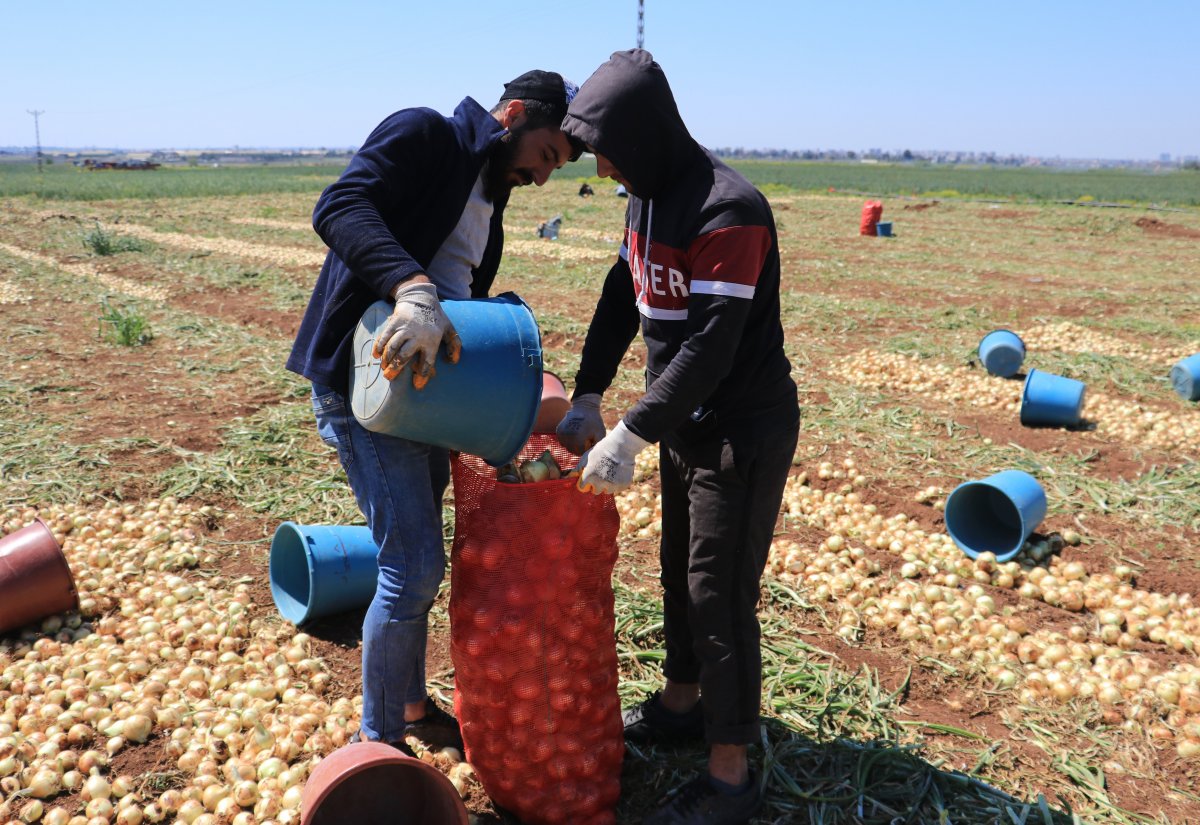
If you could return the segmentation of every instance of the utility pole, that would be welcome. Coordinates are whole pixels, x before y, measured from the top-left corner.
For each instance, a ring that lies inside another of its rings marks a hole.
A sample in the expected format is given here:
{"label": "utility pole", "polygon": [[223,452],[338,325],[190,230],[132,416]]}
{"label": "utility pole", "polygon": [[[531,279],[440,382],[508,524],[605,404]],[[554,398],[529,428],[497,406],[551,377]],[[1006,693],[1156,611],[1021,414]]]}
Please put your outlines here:
{"label": "utility pole", "polygon": [[639,0],[638,5],[637,45],[637,48],[642,49],[644,42],[644,0]]}
{"label": "utility pole", "polygon": [[26,111],[34,117],[35,123],[36,153],[38,172],[40,175],[43,171],[42,164],[42,153],[40,145],[40,137],[39,116],[44,113],[44,110],[28,110]]}

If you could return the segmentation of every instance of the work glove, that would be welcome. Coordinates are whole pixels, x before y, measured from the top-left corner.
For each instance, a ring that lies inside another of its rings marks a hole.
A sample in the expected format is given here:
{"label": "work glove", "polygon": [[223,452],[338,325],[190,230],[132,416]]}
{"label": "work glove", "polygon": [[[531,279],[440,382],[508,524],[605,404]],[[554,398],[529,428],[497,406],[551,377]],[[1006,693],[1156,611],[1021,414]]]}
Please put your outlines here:
{"label": "work glove", "polygon": [[579,477],[577,486],[580,491],[594,494],[609,493],[613,494],[623,491],[632,484],[635,467],[635,457],[651,443],[630,431],[622,421],[581,457],[577,470]]}
{"label": "work glove", "polygon": [[395,307],[376,337],[373,349],[373,356],[380,359],[383,376],[390,381],[398,376],[411,361],[414,388],[420,390],[435,373],[435,363],[440,345],[445,342],[447,359],[452,363],[457,363],[461,353],[461,340],[438,300],[435,286],[431,283],[412,283],[401,286],[395,293]]}
{"label": "work glove", "polygon": [[601,395],[594,393],[581,395],[573,400],[571,408],[556,427],[556,435],[560,443],[573,454],[581,455],[591,448],[605,436],[606,430],[600,411]]}

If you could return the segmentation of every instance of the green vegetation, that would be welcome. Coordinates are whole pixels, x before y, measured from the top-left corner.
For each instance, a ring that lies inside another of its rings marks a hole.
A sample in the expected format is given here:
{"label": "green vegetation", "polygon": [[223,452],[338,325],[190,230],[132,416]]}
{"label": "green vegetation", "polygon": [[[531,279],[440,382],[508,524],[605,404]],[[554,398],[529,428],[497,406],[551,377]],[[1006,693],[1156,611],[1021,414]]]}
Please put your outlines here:
{"label": "green vegetation", "polygon": [[951,165],[946,166],[752,161],[738,161],[731,164],[759,187],[778,185],[808,191],[826,191],[830,189],[889,195],[910,195],[931,198],[981,198],[1124,203],[1181,206],[1200,206],[1200,176],[1189,171],[1156,174],[1116,169],[1073,171],[1030,168],[1000,168]]}
{"label": "green vegetation", "polygon": [[0,197],[32,196],[51,201],[90,201],[141,198],[213,197],[220,196],[293,192],[310,192],[315,196],[341,173],[342,167],[334,165],[310,166],[266,166],[163,168],[152,171],[103,170],[91,171],[71,166],[58,166],[45,169],[40,176],[32,164],[2,163],[0,167]]}
{"label": "green vegetation", "polygon": [[106,231],[97,223],[94,229],[83,236],[83,245],[96,254],[102,256],[107,256],[124,252],[138,252],[143,251],[147,248],[147,244],[139,239],[131,237],[115,235]]}
{"label": "green vegetation", "polygon": [[[833,190],[895,196],[904,195],[943,199],[966,198],[1200,206],[1200,178],[1194,170],[1154,173],[1117,169],[1073,171],[1032,168],[1006,168],[956,165],[864,164],[816,162],[738,160],[730,163],[770,195],[789,189],[811,192]],[[308,166],[166,167],[150,172],[110,170],[90,171],[71,166],[48,167],[39,175],[34,164],[0,163],[0,197],[31,196],[47,200],[97,201],[114,199],[196,197],[293,192],[318,193],[341,173],[342,167],[336,164]],[[601,195],[612,181],[596,178],[594,160],[585,159],[568,165],[555,174],[559,178],[591,180]]]}
{"label": "green vegetation", "polygon": [[102,336],[111,343],[121,346],[142,346],[154,339],[148,319],[137,310],[123,307],[113,307],[105,299],[102,303],[104,311],[100,318],[100,325]]}
{"label": "green vegetation", "polygon": [[[891,196],[904,195],[943,199],[976,198],[1007,200],[1067,201],[1184,206],[1200,206],[1200,177],[1194,170],[1154,173],[1117,169],[1101,169],[1081,171],[1040,168],[1010,168],[958,165],[868,164],[822,162],[735,160],[728,163],[769,195],[783,194],[790,190],[813,192],[837,191]],[[595,161],[584,159],[565,167],[557,174],[591,180],[599,195],[612,181],[595,178]]]}

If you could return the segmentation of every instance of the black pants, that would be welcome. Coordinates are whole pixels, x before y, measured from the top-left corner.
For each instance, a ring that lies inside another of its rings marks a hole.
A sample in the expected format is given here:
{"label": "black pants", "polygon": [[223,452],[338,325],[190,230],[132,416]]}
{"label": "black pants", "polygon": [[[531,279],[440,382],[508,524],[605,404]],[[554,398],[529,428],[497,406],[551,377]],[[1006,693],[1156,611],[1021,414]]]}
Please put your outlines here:
{"label": "black pants", "polygon": [[674,682],[700,684],[708,743],[744,745],[758,741],[761,692],[760,628],[757,615],[760,585],[798,436],[798,424],[776,433],[758,433],[688,445],[660,446],[662,496],[661,579],[664,590],[665,676]]}

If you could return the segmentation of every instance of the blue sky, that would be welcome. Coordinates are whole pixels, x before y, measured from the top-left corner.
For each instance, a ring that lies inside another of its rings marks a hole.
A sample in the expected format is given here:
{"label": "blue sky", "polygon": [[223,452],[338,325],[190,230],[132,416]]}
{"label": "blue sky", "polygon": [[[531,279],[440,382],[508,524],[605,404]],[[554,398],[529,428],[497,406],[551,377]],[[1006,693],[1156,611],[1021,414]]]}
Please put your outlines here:
{"label": "blue sky", "polygon": [[[1196,60],[1200,5],[1196,0],[1143,1],[869,2],[646,0],[645,44],[667,72],[688,127],[704,145],[802,149],[953,149],[1068,157],[1140,158],[1200,155],[1200,60]],[[613,51],[636,45],[637,0],[519,4],[500,0],[210,2],[10,2],[0,5],[0,146],[32,145],[35,125],[27,110],[39,109],[43,145],[143,148],[357,146],[379,120],[396,109],[423,104],[448,113],[467,94],[490,108],[507,80],[531,67],[550,68],[580,83]]]}

